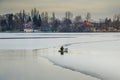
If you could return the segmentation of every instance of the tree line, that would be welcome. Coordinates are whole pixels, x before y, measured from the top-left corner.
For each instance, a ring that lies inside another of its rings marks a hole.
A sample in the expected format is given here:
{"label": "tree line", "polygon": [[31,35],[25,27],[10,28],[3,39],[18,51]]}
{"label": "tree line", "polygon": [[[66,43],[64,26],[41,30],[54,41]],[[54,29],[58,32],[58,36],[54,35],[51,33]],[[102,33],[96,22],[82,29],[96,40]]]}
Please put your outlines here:
{"label": "tree line", "polygon": [[57,18],[56,17],[55,13],[53,12],[51,17],[48,16],[48,12],[42,12],[41,14],[38,12],[40,11],[35,8],[31,10],[31,13],[26,13],[26,11],[25,10],[21,11],[20,12],[15,14],[11,13],[3,15],[0,15],[0,30],[1,32],[12,31],[23,32],[25,27],[25,24],[29,24],[30,21],[32,24],[33,29],[38,31],[49,32],[119,32],[120,30],[120,14],[114,15],[113,19],[107,18],[104,19],[99,21],[100,22],[96,22],[92,21],[91,16],[91,14],[90,13],[86,13],[86,19],[83,20],[81,15],[75,16],[74,20],[73,17],[72,19],[73,15],[72,12],[68,11],[65,12],[65,17],[61,20]]}

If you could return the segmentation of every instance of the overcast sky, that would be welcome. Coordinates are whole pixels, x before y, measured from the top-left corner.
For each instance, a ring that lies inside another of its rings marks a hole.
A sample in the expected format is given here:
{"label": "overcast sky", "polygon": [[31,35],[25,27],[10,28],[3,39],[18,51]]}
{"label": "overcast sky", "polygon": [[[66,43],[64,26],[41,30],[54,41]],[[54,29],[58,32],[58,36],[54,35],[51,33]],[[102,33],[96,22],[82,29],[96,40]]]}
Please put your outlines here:
{"label": "overcast sky", "polygon": [[10,13],[14,13],[19,12],[24,9],[25,11],[30,12],[31,9],[33,8],[37,8],[40,12],[45,11],[47,11],[49,14],[50,16],[50,13],[55,12],[56,14],[56,18],[57,16],[60,17],[64,17],[65,10],[66,11],[70,11],[75,15],[82,15],[83,17],[84,18],[87,12],[90,12],[92,16],[93,19],[98,19],[107,17],[112,18],[114,14],[119,14],[120,12],[120,0],[0,0],[0,14]]}

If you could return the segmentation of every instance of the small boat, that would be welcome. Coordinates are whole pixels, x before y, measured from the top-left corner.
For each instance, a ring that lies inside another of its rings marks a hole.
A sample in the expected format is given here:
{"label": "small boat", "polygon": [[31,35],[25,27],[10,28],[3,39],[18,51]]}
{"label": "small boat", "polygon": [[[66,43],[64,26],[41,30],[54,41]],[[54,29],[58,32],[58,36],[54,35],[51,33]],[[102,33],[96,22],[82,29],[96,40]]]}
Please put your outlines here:
{"label": "small boat", "polygon": [[[68,53],[68,48],[64,48],[63,52]],[[57,51],[60,52],[61,52],[61,50]]]}

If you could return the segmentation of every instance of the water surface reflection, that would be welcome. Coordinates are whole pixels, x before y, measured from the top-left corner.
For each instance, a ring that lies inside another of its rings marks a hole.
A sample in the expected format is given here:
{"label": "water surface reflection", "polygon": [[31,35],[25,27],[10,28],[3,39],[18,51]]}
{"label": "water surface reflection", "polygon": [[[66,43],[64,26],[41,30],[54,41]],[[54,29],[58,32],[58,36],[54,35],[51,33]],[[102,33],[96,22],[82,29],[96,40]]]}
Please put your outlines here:
{"label": "water surface reflection", "polygon": [[51,63],[47,60],[43,58],[40,56],[42,52],[46,53],[51,52],[55,53],[54,50],[47,50],[49,51],[43,50],[39,50],[35,49],[37,50],[0,50],[0,80],[98,80],[98,79],[88,76],[85,75],[78,72],[76,72],[66,69],[56,66]]}

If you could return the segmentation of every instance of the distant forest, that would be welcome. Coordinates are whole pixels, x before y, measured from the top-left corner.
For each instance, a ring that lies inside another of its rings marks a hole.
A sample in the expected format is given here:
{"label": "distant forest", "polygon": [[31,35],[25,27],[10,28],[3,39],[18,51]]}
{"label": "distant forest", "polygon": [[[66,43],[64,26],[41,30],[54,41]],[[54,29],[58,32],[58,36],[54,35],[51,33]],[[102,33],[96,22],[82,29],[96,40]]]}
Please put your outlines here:
{"label": "distant forest", "polygon": [[29,29],[29,27],[33,29],[34,33],[35,31],[38,32],[120,32],[120,14],[117,14],[113,16],[113,19],[109,18],[106,18],[97,22],[91,20],[91,13],[86,13],[86,18],[83,20],[81,15],[75,16],[76,17],[72,18],[73,15],[72,12],[68,11],[65,12],[65,15],[63,19],[61,20],[57,18],[56,19],[56,15],[54,11],[51,16],[52,17],[48,16],[48,12],[41,12],[41,13],[35,8],[31,10],[31,13],[26,13],[26,11],[25,10],[21,11],[18,13],[12,14],[14,13],[3,14],[5,15],[0,15],[0,32],[24,32],[24,30],[26,27],[26,25]]}

